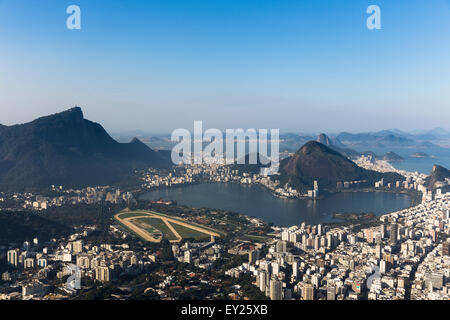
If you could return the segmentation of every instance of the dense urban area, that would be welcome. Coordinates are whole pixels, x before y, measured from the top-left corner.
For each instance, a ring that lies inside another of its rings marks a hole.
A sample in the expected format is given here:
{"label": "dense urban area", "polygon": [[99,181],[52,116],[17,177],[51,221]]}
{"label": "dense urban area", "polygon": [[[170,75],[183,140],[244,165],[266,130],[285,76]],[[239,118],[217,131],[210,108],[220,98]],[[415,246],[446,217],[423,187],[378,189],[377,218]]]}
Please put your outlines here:
{"label": "dense urban area", "polygon": [[[382,172],[394,171],[405,177],[405,181],[398,181],[394,184],[380,181],[371,186],[372,190],[403,192],[411,191],[421,195],[421,201],[406,209],[377,217],[358,214],[343,216],[341,223],[310,225],[303,224],[287,227],[275,226],[259,219],[223,210],[188,208],[167,199],[156,201],[143,201],[138,197],[149,190],[203,182],[257,184],[267,188],[276,196],[291,198],[306,197],[317,198],[321,190],[318,182],[305,195],[264,175],[244,173],[226,166],[212,165],[178,166],[170,170],[149,170],[137,173],[141,186],[123,189],[111,186],[86,188],[81,190],[66,189],[61,186],[53,186],[44,194],[22,193],[0,193],[1,218],[12,224],[2,226],[0,253],[0,299],[14,300],[43,299],[47,300],[68,299],[177,299],[366,300],[419,299],[448,300],[450,296],[450,244],[448,237],[450,230],[450,193],[444,193],[440,187],[429,191],[424,184],[427,175],[396,170],[385,161],[374,161],[364,156],[355,161],[359,166]],[[144,241],[112,217],[115,213],[141,209],[153,211],[217,230],[221,236],[183,238],[170,241],[163,237],[161,241],[153,243]],[[16,222],[13,217],[31,219],[37,229],[22,228],[26,239],[8,229]],[[337,186],[342,192],[359,186],[359,181],[341,181]],[[42,232],[32,233],[42,226]]]}

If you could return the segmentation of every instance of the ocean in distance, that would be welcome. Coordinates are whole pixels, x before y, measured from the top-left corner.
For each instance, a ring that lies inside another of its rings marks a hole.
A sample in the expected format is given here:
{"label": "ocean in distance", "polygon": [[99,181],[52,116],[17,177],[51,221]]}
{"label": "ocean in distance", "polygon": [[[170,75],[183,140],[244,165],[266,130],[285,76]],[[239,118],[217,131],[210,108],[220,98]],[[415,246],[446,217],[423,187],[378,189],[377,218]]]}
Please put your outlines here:
{"label": "ocean in distance", "polygon": [[396,162],[390,164],[397,169],[402,170],[406,170],[406,171],[423,173],[429,175],[432,169],[435,164],[442,166],[446,168],[450,168],[450,157],[440,156],[441,157],[423,158],[415,158],[409,157],[402,161]]}
{"label": "ocean in distance", "polygon": [[412,204],[409,195],[386,192],[348,192],[334,194],[324,199],[318,200],[294,199],[283,199],[276,197],[269,191],[261,186],[253,185],[244,185],[232,183],[203,183],[178,187],[153,190],[140,197],[146,200],[168,199],[177,201],[178,205],[185,205],[198,208],[212,208],[226,210],[260,218],[267,222],[272,222],[276,225],[281,226],[299,225],[303,222],[310,224],[326,223],[335,221],[332,217],[334,213],[350,213],[371,212],[380,215],[406,208]]}

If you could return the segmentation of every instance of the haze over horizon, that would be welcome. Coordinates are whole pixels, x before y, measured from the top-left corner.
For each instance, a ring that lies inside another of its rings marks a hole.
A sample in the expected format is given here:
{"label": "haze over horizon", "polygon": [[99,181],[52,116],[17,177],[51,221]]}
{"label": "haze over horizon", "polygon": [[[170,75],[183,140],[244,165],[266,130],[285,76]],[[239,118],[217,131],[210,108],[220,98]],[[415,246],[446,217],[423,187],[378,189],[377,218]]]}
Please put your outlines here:
{"label": "haze over horizon", "polygon": [[[176,128],[192,129],[194,120],[203,120],[205,128],[279,128],[284,132],[365,132],[396,128],[404,131],[425,130],[441,127],[449,131],[450,107],[450,40],[450,0],[418,1],[332,1],[256,1],[248,0],[231,3],[226,1],[149,1],[130,4],[123,1],[102,2],[98,1],[41,1],[38,9],[25,0],[0,0],[0,109],[3,113],[0,123],[7,125],[22,123],[78,105],[82,108],[86,119],[101,123],[111,133],[137,130],[165,134]],[[366,7],[372,4],[380,5],[382,15],[382,30],[368,30],[366,26]],[[80,5],[82,13],[82,30],[66,29],[66,7],[72,4]]]}
{"label": "haze over horizon", "polygon": [[[445,134],[450,133],[450,127],[432,127],[434,128],[418,129],[412,128],[404,130],[397,128],[382,128],[371,130],[346,130],[345,128],[332,131],[330,130],[313,130],[307,131],[299,129],[300,130],[290,130],[280,129],[280,134],[318,135],[323,133],[330,135],[346,132],[355,134],[360,133],[366,133],[387,131],[391,131],[395,133],[415,134],[428,133],[435,131],[445,131]],[[21,122],[8,124],[2,123],[0,121],[0,125],[13,126],[27,123],[43,117],[45,117],[67,111],[75,107],[81,108],[85,119],[98,123],[103,126],[108,133],[114,135],[144,134],[147,135],[169,135],[172,133],[168,130],[162,131],[156,131],[152,129],[138,129],[136,128],[132,129],[126,128],[122,130],[108,130],[108,128],[104,126],[101,119],[94,120],[86,116],[84,108],[77,106],[70,108],[66,108],[58,112],[42,115],[35,118],[25,120]],[[244,127],[241,129],[260,129],[261,127],[256,126],[254,127]],[[189,130],[193,128],[193,124],[185,128]],[[203,126],[204,131],[211,128]],[[225,130],[229,128],[219,128],[219,130]],[[232,128],[236,130],[241,128]]]}

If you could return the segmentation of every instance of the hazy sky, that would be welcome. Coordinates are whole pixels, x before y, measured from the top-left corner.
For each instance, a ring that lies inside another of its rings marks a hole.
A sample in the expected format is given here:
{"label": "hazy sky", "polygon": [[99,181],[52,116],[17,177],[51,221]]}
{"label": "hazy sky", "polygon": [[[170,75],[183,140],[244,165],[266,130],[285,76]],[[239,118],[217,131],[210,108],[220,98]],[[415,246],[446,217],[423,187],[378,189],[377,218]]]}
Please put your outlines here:
{"label": "hazy sky", "polygon": [[[192,128],[194,120],[202,120],[207,128],[279,128],[285,131],[301,132],[368,131],[395,127],[408,130],[450,126],[450,0],[371,0],[308,1],[294,0],[178,0],[141,1],[135,0],[70,0],[0,0],[0,123],[9,125],[24,122],[77,105],[82,106],[86,118],[102,123],[107,130],[118,132],[138,129],[153,132],[169,132],[175,128]],[[372,4],[380,5],[382,30],[368,30],[366,26],[366,8]],[[66,9],[71,3],[81,7],[81,30],[67,30],[66,25]]]}

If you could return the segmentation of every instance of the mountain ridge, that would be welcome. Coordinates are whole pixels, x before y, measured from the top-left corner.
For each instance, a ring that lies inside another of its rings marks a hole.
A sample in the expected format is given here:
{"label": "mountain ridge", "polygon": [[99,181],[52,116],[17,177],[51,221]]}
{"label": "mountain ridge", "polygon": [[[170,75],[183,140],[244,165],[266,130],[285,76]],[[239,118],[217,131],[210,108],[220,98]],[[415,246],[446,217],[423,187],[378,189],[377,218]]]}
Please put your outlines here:
{"label": "mountain ridge", "polygon": [[299,190],[303,192],[313,186],[313,181],[316,179],[321,187],[332,190],[336,189],[337,182],[352,181],[366,181],[369,186],[384,177],[386,183],[397,181],[403,181],[404,177],[395,173],[382,173],[364,169],[360,167],[337,151],[330,148],[316,141],[310,141],[304,145],[292,156],[281,161],[280,166],[280,181],[283,183],[288,183]]}
{"label": "mountain ridge", "polygon": [[62,112],[38,118],[28,123],[2,127],[0,131],[0,187],[10,189],[42,188],[53,184],[77,187],[92,185],[112,184],[118,182],[134,170],[146,166],[163,167],[167,166],[167,159],[148,147],[139,140],[135,139],[128,143],[120,143],[114,140],[100,124],[85,119],[81,108],[75,107]]}
{"label": "mountain ridge", "polygon": [[438,165],[434,165],[430,174],[426,179],[425,183],[427,187],[431,189],[435,189],[439,187],[439,184],[442,184],[444,188],[444,192],[446,192],[448,188],[450,190],[449,185],[447,181],[446,180],[450,179],[450,170],[442,166]]}

